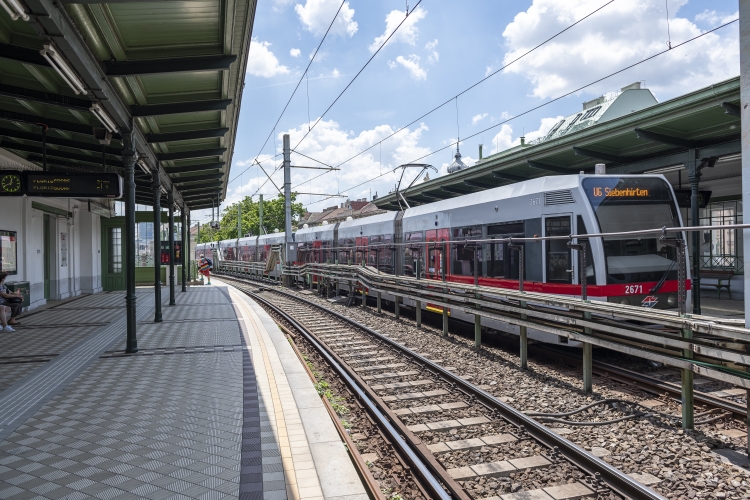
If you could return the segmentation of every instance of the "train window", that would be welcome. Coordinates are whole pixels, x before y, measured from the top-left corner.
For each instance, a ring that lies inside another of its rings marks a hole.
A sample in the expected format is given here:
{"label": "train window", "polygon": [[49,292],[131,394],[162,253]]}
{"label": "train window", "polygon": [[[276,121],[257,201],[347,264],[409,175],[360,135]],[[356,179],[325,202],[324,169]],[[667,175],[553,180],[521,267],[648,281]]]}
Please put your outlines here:
{"label": "train window", "polygon": [[[487,273],[489,277],[513,279],[519,279],[519,259],[518,252],[513,250],[509,250],[507,241],[485,245],[488,260]],[[511,222],[507,223],[488,226],[487,231],[488,238],[496,238],[523,237],[525,234],[524,222]]]}
{"label": "train window", "polygon": [[420,275],[424,276],[424,254],[423,256],[424,245],[420,243],[424,240],[422,232],[418,232],[405,233],[404,266],[404,276],[415,276],[416,267],[418,263],[421,270]]}
{"label": "train window", "polygon": [[341,248],[339,251],[339,262],[342,264],[350,264],[354,263],[355,255],[354,247],[355,247],[355,238],[339,238],[339,245]]}
{"label": "train window", "polygon": [[[586,248],[587,269],[586,267],[587,284],[596,284],[596,280],[594,256],[589,238],[587,239],[578,241],[585,241]],[[583,218],[579,215],[577,218],[577,234],[588,234]]]}
{"label": "train window", "polygon": [[[470,276],[474,276],[475,258],[475,248],[478,246],[477,251],[477,264],[481,270],[483,256],[482,247],[471,243],[466,244],[454,243],[451,250],[451,273],[455,275]],[[469,227],[454,228],[452,238],[455,241],[468,240],[479,240],[482,236],[481,226],[467,226]]]}
{"label": "train window", "polygon": [[[551,283],[572,283],[573,272],[568,272],[572,269],[571,264],[571,252],[567,245],[567,240],[559,239],[561,240],[548,240],[545,242],[546,282]],[[570,216],[562,216],[558,217],[547,217],[545,220],[545,236],[569,236],[571,233],[571,220]]]}

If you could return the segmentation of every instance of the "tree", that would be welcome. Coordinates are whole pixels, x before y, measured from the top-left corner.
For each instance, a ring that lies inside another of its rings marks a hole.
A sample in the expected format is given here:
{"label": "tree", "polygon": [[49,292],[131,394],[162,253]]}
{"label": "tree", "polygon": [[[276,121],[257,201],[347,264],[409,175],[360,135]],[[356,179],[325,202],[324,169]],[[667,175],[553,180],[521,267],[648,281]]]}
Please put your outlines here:
{"label": "tree", "polygon": [[[231,239],[236,239],[238,235],[238,205],[241,205],[242,229],[240,236],[247,234],[257,235],[261,234],[259,226],[259,203],[254,201],[249,196],[244,199],[225,208],[222,212],[219,230],[211,229],[209,225],[202,226],[197,241],[201,243]],[[275,198],[264,202],[263,206],[264,214],[264,230],[262,234],[273,233],[276,228],[282,233],[285,228],[285,217],[284,196],[280,194]],[[295,222],[305,213],[302,203],[295,203],[297,194],[292,192],[292,218]]]}

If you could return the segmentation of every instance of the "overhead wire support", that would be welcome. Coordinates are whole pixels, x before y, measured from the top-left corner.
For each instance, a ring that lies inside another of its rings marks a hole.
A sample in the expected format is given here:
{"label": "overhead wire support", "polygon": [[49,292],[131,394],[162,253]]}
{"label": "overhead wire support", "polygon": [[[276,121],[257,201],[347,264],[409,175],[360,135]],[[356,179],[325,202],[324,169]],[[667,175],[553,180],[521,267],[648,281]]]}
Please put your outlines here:
{"label": "overhead wire support", "polygon": [[[261,147],[259,153],[255,156],[256,161],[265,147],[271,137],[274,133],[276,128],[296,93],[303,79],[307,76],[309,69],[321,47],[328,35],[340,12],[347,0],[342,0],[342,1],[318,46],[312,56],[304,72],[297,83],[290,97],[284,107],[280,115],[276,121],[271,131]],[[308,100],[309,98],[309,79],[308,81]],[[229,182],[232,182],[238,178],[236,177]]]}
{"label": "overhead wire support", "polygon": [[377,145],[382,145],[382,143],[433,113],[437,111],[454,100],[496,75],[543,46],[614,2],[616,0],[610,0],[591,12],[540,43],[488,75],[478,81],[417,118],[413,120],[377,142],[366,148],[340,163],[336,166],[340,167],[373,148]]}
{"label": "overhead wire support", "polygon": [[[464,140],[473,138],[509,122],[520,117],[542,108],[567,97],[618,74],[651,60],[681,46],[685,45],[702,37],[737,22],[738,18],[701,33],[670,48],[665,49],[639,61],[568,92],[525,111],[506,120],[497,123],[464,138]],[[454,142],[447,145],[413,160],[408,163],[416,163],[426,158],[446,149],[451,148],[458,143]],[[373,177],[358,184],[347,188],[349,190],[354,189],[379,178],[391,172],[390,170],[383,174]]]}

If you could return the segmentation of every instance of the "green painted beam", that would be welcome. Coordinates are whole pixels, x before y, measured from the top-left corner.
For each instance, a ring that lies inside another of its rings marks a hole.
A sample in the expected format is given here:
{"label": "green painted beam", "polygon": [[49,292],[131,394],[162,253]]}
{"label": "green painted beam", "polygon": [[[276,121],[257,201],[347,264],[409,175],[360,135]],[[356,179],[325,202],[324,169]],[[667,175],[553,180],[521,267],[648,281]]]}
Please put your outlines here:
{"label": "green painted beam", "polygon": [[225,175],[221,173],[213,174],[181,177],[172,178],[172,183],[176,185],[180,185],[203,181],[212,180],[222,179]]}
{"label": "green painted beam", "polygon": [[220,128],[216,129],[209,129],[192,131],[151,134],[146,135],[146,140],[150,143],[161,143],[181,141],[219,137],[224,137],[227,132],[229,132],[229,128]]}
{"label": "green painted beam", "polygon": [[633,162],[636,158],[629,158],[617,155],[595,151],[589,149],[577,147],[571,147],[576,155],[602,160],[608,162],[612,162],[616,163],[625,164]]}
{"label": "green painted beam", "polygon": [[165,161],[186,159],[210,157],[215,156],[221,156],[226,152],[226,148],[218,148],[216,149],[198,150],[170,153],[157,153],[156,156],[159,161]]}
{"label": "green painted beam", "polygon": [[497,187],[500,185],[496,183],[494,183],[475,180],[464,180],[463,182],[467,185],[473,187],[480,188],[484,188],[488,189]]}
{"label": "green painted beam", "polygon": [[93,127],[78,123],[46,118],[41,116],[2,110],[0,110],[0,120],[25,123],[35,125],[42,123],[46,124],[50,128],[70,132],[89,135],[93,135]]}
{"label": "green painted beam", "polygon": [[176,114],[211,111],[223,111],[232,103],[232,99],[223,99],[219,100],[198,101],[188,102],[182,102],[174,103],[131,106],[131,114],[135,117],[143,117]]}
{"label": "green painted beam", "polygon": [[[92,156],[62,151],[48,147],[46,153],[48,157],[54,157],[101,165],[101,156]],[[12,143],[6,141],[2,143],[2,147],[6,149],[39,154],[40,156],[42,153],[42,148],[37,146],[33,146],[17,143]],[[121,167],[123,166],[123,161],[109,158],[107,160],[107,165]]]}
{"label": "green painted beam", "polygon": [[17,62],[49,67],[51,66],[40,53],[39,49],[32,49],[19,46],[4,44],[0,44],[0,59],[12,60]]}
{"label": "green painted beam", "polygon": [[63,107],[71,109],[76,109],[88,111],[92,104],[90,100],[47,92],[30,89],[11,85],[0,84],[0,95],[29,102],[32,102]]}
{"label": "green painted beam", "polygon": [[[46,140],[47,144],[56,145],[89,151],[97,153],[101,155],[102,150],[102,146],[98,144],[79,141],[70,140],[54,136],[47,135]],[[0,137],[8,137],[41,143],[43,140],[41,133],[29,133],[24,131],[11,129],[0,127]],[[109,155],[115,155],[119,157],[121,154],[121,148],[106,146],[106,153]]]}
{"label": "green painted beam", "polygon": [[213,189],[215,190],[223,185],[223,182],[216,182],[212,183],[205,183],[199,186],[189,186],[179,189],[181,193],[194,192],[200,192]]}
{"label": "green painted beam", "polygon": [[507,173],[500,171],[492,171],[492,175],[497,178],[514,182],[521,182],[529,179],[530,178]]}
{"label": "green painted beam", "polygon": [[102,63],[107,76],[139,76],[143,75],[186,72],[219,71],[227,70],[237,59],[237,55],[223,55],[219,56],[186,57],[182,58],[127,61],[110,61]]}
{"label": "green painted beam", "polygon": [[634,131],[638,138],[652,141],[674,146],[678,146],[688,148],[696,148],[701,147],[701,141],[694,141],[649,131],[635,127]]}
{"label": "green painted beam", "polygon": [[543,170],[555,173],[564,174],[564,175],[576,173],[570,169],[562,167],[551,165],[544,163],[532,160],[527,160],[527,164],[531,167],[535,169]]}
{"label": "green painted beam", "polygon": [[222,169],[226,162],[219,162],[217,163],[212,163],[206,164],[185,166],[171,167],[165,167],[164,169],[166,173],[171,175],[176,174],[180,174],[192,172],[201,172],[206,171],[217,170]]}

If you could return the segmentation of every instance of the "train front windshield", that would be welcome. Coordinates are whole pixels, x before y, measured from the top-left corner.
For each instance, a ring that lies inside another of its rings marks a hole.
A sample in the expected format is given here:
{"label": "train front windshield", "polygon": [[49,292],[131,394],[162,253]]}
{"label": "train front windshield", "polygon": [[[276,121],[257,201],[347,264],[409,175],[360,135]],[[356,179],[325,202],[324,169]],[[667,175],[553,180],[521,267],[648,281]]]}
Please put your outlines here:
{"label": "train front windshield", "polygon": [[[597,218],[601,232],[611,233],[680,226],[678,211],[669,187],[663,179],[655,178],[636,178],[592,177],[583,180],[583,188]],[[602,238],[606,264],[607,284],[618,284],[644,282],[657,282],[677,279],[676,250],[660,243],[658,237],[622,237]]]}

